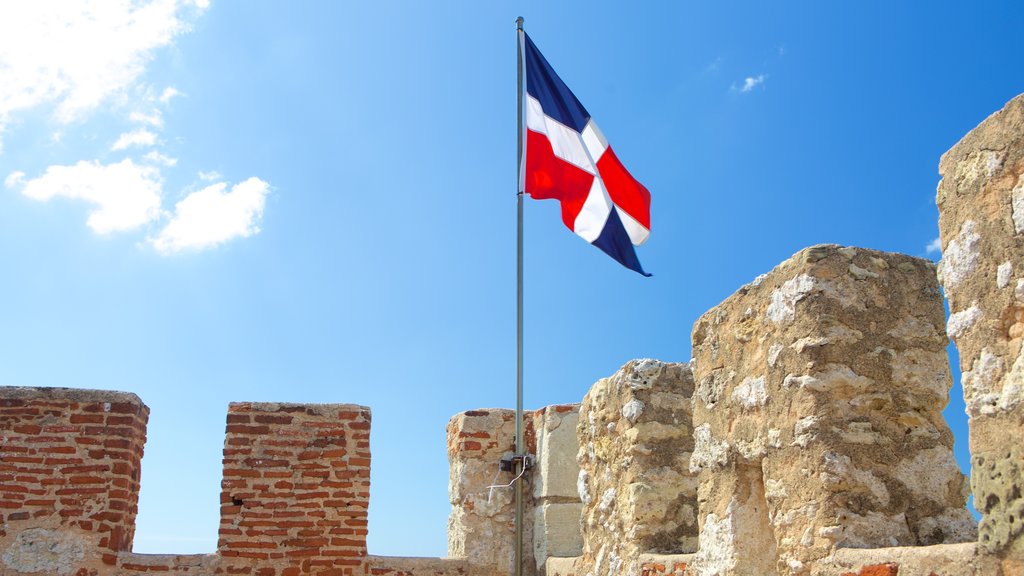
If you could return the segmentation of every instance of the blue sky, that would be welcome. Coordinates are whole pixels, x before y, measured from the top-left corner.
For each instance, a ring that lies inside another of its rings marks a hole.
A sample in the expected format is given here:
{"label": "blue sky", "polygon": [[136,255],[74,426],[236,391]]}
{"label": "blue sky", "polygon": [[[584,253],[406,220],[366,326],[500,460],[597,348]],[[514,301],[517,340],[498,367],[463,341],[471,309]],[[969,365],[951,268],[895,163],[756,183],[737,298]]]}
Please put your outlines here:
{"label": "blue sky", "polygon": [[[151,408],[135,549],[144,552],[201,552],[215,549],[224,422],[228,401],[347,402],[373,408],[370,552],[393,555],[444,555],[448,506],[444,426],[451,415],[471,408],[513,406],[515,395],[515,16],[522,15],[533,40],[595,118],[622,161],[652,193],[652,234],[637,254],[653,279],[631,273],[562,227],[556,202],[528,201],[526,208],[526,405],[578,402],[592,383],[634,357],[689,360],[691,326],[701,313],[805,246],[828,242],[938,258],[935,192],[939,156],[978,123],[1024,89],[1024,60],[1018,30],[1024,8],[1018,2],[649,2],[316,2],[294,3],[153,0],[145,2],[6,3],[0,6],[0,302],[0,384],[115,389],[136,392]],[[968,467],[962,397],[956,385],[948,413],[962,467]]]}

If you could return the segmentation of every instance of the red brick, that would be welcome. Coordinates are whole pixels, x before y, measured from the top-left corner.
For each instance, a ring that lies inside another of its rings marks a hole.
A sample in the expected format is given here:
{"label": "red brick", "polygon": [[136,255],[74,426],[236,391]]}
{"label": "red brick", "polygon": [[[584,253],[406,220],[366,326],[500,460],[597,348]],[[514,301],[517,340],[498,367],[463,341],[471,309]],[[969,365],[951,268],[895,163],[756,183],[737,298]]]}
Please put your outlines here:
{"label": "red brick", "polygon": [[883,564],[873,565],[863,567],[859,572],[858,576],[898,576],[898,565],[893,563],[887,563]]}
{"label": "red brick", "polygon": [[271,424],[284,425],[291,424],[293,420],[293,416],[282,415],[258,414],[253,417],[254,421],[259,424]]}
{"label": "red brick", "polygon": [[236,425],[228,424],[225,431],[230,434],[264,435],[270,433],[270,429],[269,426],[263,425],[256,426],[248,425]]}

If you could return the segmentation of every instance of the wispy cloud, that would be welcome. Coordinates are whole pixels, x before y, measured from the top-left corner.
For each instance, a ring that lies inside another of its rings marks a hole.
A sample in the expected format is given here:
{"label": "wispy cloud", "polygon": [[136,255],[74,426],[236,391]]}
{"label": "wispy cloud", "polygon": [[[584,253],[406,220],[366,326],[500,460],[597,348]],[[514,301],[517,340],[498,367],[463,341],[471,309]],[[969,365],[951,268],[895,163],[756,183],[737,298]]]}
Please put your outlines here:
{"label": "wispy cloud", "polygon": [[124,150],[132,146],[149,147],[153,146],[156,142],[156,134],[144,128],[121,134],[111,148],[113,151]]}
{"label": "wispy cloud", "polygon": [[258,178],[253,177],[236,185],[228,192],[226,183],[216,183],[191,194],[176,204],[173,218],[158,235],[150,240],[155,249],[164,254],[169,254],[185,250],[207,248],[218,245],[237,237],[248,237],[260,232],[259,223],[262,218],[269,185]]}
{"label": "wispy cloud", "polygon": [[135,164],[130,158],[114,164],[104,164],[82,161],[70,166],[50,166],[42,176],[27,181],[23,172],[12,172],[5,180],[5,187],[20,190],[24,196],[40,201],[48,201],[54,198],[65,198],[84,201],[94,205],[95,209],[90,212],[86,224],[95,232],[101,234],[136,229],[158,218],[160,214],[162,181],[157,167]]}
{"label": "wispy cloud", "polygon": [[178,161],[176,158],[173,158],[154,150],[146,154],[143,158],[147,161],[156,164],[172,167],[176,165]]}
{"label": "wispy cloud", "polygon": [[156,128],[161,128],[163,125],[162,113],[158,110],[154,110],[149,114],[138,112],[132,112],[129,117],[132,122],[151,125]]}
{"label": "wispy cloud", "polygon": [[173,98],[182,94],[175,88],[173,87],[167,87],[161,94],[158,99],[160,103],[167,104]]}
{"label": "wispy cloud", "polygon": [[0,2],[0,134],[9,122],[13,113],[46,104],[55,105],[53,116],[57,122],[66,124],[77,120],[118,94],[126,94],[143,72],[155,49],[165,46],[189,28],[185,15],[188,10],[202,10],[202,4],[183,0],[155,0],[148,2],[112,2],[105,0],[54,0],[43,2]]}
{"label": "wispy cloud", "polygon": [[743,82],[742,86],[739,87],[739,91],[743,93],[747,93],[751,91],[756,87],[764,84],[766,77],[764,74],[760,74],[755,77],[746,77]]}
{"label": "wispy cloud", "polygon": [[941,239],[939,238],[935,238],[927,245],[925,249],[927,254],[934,254],[936,253],[941,254],[942,250]]}

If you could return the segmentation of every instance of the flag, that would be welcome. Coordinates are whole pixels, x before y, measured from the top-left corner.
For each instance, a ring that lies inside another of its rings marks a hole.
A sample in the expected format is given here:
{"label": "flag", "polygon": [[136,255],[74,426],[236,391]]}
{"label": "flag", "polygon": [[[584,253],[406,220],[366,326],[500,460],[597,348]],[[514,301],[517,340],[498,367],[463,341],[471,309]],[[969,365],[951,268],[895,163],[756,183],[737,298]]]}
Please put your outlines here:
{"label": "flag", "polygon": [[525,131],[525,162],[521,165],[520,190],[536,199],[556,199],[560,202],[563,222],[569,229],[625,266],[645,276],[634,249],[648,238],[650,227],[650,192],[632,177],[616,156],[588,112],[559,77],[525,32],[523,54],[526,90],[524,101]]}

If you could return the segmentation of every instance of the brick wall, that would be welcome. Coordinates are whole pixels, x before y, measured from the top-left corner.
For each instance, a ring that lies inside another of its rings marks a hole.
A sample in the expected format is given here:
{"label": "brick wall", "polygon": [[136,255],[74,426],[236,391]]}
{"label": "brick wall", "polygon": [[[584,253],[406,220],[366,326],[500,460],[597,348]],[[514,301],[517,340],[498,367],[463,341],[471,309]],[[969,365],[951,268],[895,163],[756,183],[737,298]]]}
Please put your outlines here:
{"label": "brick wall", "polygon": [[238,403],[229,406],[225,443],[218,553],[205,555],[148,555],[132,553],[142,456],[149,410],[137,396],[129,393],[59,388],[0,388],[0,575],[123,576],[158,573],[191,574],[241,574],[257,576],[341,576],[368,573],[366,540],[370,474],[370,411],[366,407],[336,404],[319,405]]}
{"label": "brick wall", "polygon": [[370,409],[352,405],[323,405],[239,403],[230,405],[225,445],[218,552],[227,571],[249,569],[258,576],[296,576],[300,574],[343,575],[362,573],[361,565],[366,555],[367,511],[369,502],[370,458],[369,446]]}
{"label": "brick wall", "polygon": [[4,551],[13,550],[3,558],[17,564],[19,556],[16,552],[26,546],[50,542],[56,550],[68,550],[71,558],[114,565],[118,552],[130,550],[135,528],[141,462],[149,410],[135,394],[58,388],[1,388],[0,393],[0,517],[0,545]]}

